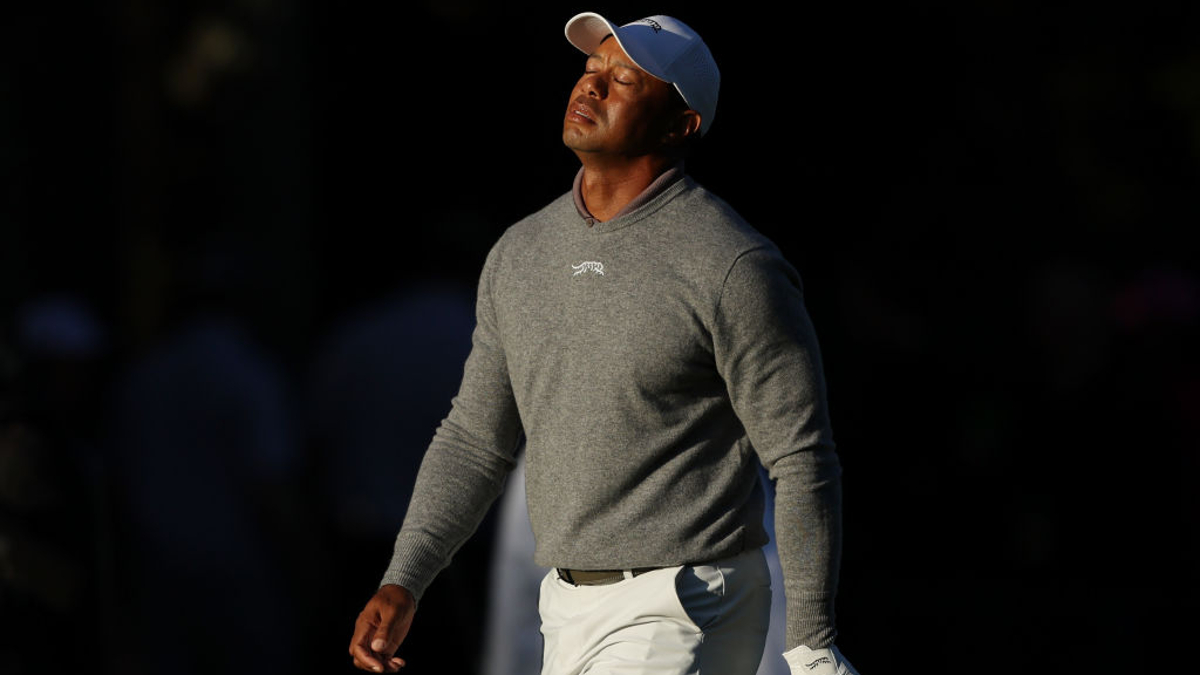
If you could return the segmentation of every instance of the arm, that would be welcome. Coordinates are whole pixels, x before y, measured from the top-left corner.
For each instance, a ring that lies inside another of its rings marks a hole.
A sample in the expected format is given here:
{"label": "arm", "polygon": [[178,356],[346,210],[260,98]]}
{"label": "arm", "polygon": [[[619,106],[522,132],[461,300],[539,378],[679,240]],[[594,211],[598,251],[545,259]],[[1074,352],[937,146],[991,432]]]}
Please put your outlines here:
{"label": "arm", "polygon": [[804,306],[799,276],[775,249],[763,247],[743,254],[731,267],[723,287],[714,322],[714,352],[734,408],[760,458],[776,485],[775,528],[787,606],[787,649],[830,647],[836,636],[834,612],[841,544],[840,466],[832,441],[818,342]]}
{"label": "arm", "polygon": [[449,413],[440,425],[422,461],[403,525],[397,537],[393,557],[382,581],[409,589],[418,602],[428,585],[480,523],[492,502],[497,498],[513,465],[521,428],[490,292],[499,258],[498,247],[490,253],[480,280],[472,347],[464,367],[463,380]]}
{"label": "arm", "polygon": [[366,670],[395,672],[404,662],[392,656],[406,635],[421,596],[437,574],[448,565],[455,552],[476,529],[500,491],[512,466],[521,428],[491,300],[491,283],[496,267],[497,249],[493,249],[482,272],[476,306],[476,326],[459,393],[453,400],[451,411],[439,426],[421,464],[407,512],[379,590],[360,615],[349,647],[357,667]]}

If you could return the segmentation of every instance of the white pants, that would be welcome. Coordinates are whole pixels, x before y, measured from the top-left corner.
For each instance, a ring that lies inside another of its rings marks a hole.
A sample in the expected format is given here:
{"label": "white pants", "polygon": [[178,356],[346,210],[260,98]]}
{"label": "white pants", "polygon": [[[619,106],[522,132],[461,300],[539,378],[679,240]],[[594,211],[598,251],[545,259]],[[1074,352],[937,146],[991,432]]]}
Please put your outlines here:
{"label": "white pants", "polygon": [[769,570],[761,548],[707,564],[664,568],[604,586],[575,586],[558,578],[557,570],[551,570],[542,580],[539,600],[544,646],[542,675],[754,675],[761,661],[768,626],[771,597]]}

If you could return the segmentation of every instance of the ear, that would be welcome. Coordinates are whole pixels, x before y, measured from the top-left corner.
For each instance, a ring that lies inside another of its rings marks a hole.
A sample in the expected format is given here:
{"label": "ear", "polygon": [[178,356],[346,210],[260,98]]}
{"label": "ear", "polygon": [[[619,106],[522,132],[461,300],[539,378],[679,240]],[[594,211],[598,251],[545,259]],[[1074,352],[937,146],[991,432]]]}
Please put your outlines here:
{"label": "ear", "polygon": [[699,112],[688,109],[680,112],[671,123],[664,138],[665,143],[669,146],[679,146],[692,137],[700,133],[701,119]]}

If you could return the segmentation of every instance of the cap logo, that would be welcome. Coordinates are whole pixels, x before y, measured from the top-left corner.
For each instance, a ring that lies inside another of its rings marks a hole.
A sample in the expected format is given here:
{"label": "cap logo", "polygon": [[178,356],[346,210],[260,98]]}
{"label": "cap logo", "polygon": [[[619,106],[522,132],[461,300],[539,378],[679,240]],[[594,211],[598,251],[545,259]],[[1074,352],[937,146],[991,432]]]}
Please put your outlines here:
{"label": "cap logo", "polygon": [[646,18],[637,22],[639,23],[643,23],[651,27],[656,33],[661,32],[662,28],[661,24],[660,24],[652,19]]}

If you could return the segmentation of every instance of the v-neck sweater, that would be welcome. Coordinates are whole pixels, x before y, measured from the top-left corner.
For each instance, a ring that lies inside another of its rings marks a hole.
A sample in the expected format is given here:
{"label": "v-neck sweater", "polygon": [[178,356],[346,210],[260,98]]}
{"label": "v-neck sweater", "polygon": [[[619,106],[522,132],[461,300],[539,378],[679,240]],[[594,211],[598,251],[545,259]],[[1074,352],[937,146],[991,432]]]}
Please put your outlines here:
{"label": "v-neck sweater", "polygon": [[763,494],[756,466],[761,462],[775,482],[775,529],[788,609],[787,644],[823,648],[835,639],[833,607],[841,545],[840,465],[834,448],[817,339],[804,304],[800,277],[775,246],[724,202],[681,172],[652,186],[637,203],[608,221],[590,220],[577,187],[509,228],[490,251],[479,280],[476,330],[459,392],[426,453],[384,583],[402,584],[418,597],[480,522],[501,490],[523,437],[527,456],[526,489],[538,565],[578,569],[620,569],[713,561],[764,545]]}

